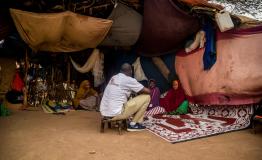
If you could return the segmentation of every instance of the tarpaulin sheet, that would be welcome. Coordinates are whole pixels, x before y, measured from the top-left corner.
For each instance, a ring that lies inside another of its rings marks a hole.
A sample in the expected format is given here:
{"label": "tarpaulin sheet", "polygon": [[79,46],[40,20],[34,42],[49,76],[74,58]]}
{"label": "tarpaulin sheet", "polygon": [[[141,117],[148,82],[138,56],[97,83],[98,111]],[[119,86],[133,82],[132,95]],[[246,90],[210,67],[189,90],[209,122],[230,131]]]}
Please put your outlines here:
{"label": "tarpaulin sheet", "polygon": [[112,24],[111,20],[102,19],[76,14],[72,12],[68,11],[60,13],[35,13],[18,10],[14,9],[10,9],[10,12],[16,27],[19,33],[22,38],[32,49],[37,50],[55,52],[71,52],[78,51],[89,48],[95,48],[104,38],[108,32]]}

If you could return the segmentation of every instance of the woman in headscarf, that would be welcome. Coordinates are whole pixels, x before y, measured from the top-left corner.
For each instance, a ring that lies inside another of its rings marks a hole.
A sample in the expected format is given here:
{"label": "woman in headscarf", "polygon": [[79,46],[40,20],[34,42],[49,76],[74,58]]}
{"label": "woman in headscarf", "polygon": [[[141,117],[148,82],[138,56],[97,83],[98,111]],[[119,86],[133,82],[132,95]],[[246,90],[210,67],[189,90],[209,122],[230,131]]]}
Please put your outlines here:
{"label": "woman in headscarf", "polygon": [[187,113],[187,111],[188,101],[187,101],[185,96],[184,91],[179,81],[180,80],[174,80],[172,84],[172,88],[168,91],[165,97],[160,99],[160,106],[164,108],[166,108],[165,109],[167,113],[176,114],[183,114]]}
{"label": "woman in headscarf", "polygon": [[160,92],[159,88],[156,85],[156,81],[154,79],[150,79],[149,81],[149,85],[151,101],[150,102],[146,112],[145,111],[145,116],[151,116],[157,114],[161,114],[165,113],[165,109],[164,108],[159,106]]}
{"label": "woman in headscarf", "polygon": [[149,81],[149,85],[150,93],[151,100],[147,109],[147,111],[155,107],[159,106],[160,91],[158,87],[156,85],[156,81],[154,79],[150,79]]}
{"label": "woman in headscarf", "polygon": [[76,96],[73,101],[74,108],[77,109],[81,108],[84,109],[91,110],[95,109],[94,107],[98,106],[99,99],[98,94],[90,85],[90,84],[89,80],[85,80],[83,81],[82,81],[78,90],[76,94]]}

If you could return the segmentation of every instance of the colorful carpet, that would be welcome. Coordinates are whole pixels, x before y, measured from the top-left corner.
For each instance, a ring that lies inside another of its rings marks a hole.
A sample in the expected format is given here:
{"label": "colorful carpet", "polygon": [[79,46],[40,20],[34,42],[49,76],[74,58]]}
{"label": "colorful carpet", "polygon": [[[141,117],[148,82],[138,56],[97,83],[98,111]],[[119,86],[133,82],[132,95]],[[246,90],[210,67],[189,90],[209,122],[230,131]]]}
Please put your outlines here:
{"label": "colorful carpet", "polygon": [[214,135],[221,134],[227,132],[239,130],[247,128],[250,124],[250,120],[253,113],[253,105],[229,106],[206,106],[190,105],[192,113],[184,115],[159,115],[149,116],[147,120],[144,123],[148,130],[158,136],[168,141],[168,142],[175,143],[209,136]]}

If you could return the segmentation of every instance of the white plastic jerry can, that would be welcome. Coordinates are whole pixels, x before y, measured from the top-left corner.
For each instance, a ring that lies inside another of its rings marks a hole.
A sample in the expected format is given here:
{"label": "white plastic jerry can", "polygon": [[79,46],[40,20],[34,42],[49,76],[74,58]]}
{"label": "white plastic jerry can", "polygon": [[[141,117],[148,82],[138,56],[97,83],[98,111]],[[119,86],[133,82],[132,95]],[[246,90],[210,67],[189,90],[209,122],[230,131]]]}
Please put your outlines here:
{"label": "white plastic jerry can", "polygon": [[224,32],[233,28],[234,28],[234,25],[229,13],[229,12],[224,11],[220,11],[218,14],[217,12],[215,16],[216,22],[221,32]]}

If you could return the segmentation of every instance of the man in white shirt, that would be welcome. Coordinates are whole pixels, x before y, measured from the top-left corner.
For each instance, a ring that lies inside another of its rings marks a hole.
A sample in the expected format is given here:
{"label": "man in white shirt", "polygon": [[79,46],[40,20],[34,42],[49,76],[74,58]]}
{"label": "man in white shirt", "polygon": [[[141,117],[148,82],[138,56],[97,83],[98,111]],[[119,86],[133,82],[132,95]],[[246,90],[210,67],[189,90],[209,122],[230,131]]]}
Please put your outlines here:
{"label": "man in white shirt", "polygon": [[[112,117],[112,120],[117,120],[126,119],[134,114],[132,121],[128,124],[128,131],[139,131],[145,129],[145,127],[141,125],[142,120],[143,122],[144,114],[150,101],[150,90],[139,83],[136,79],[132,78],[132,68],[130,64],[126,63],[121,66],[121,72],[111,78],[108,84],[105,89],[100,105],[100,111],[103,116],[108,117]],[[138,93],[143,93],[128,101],[128,97],[129,98],[132,91]]]}

